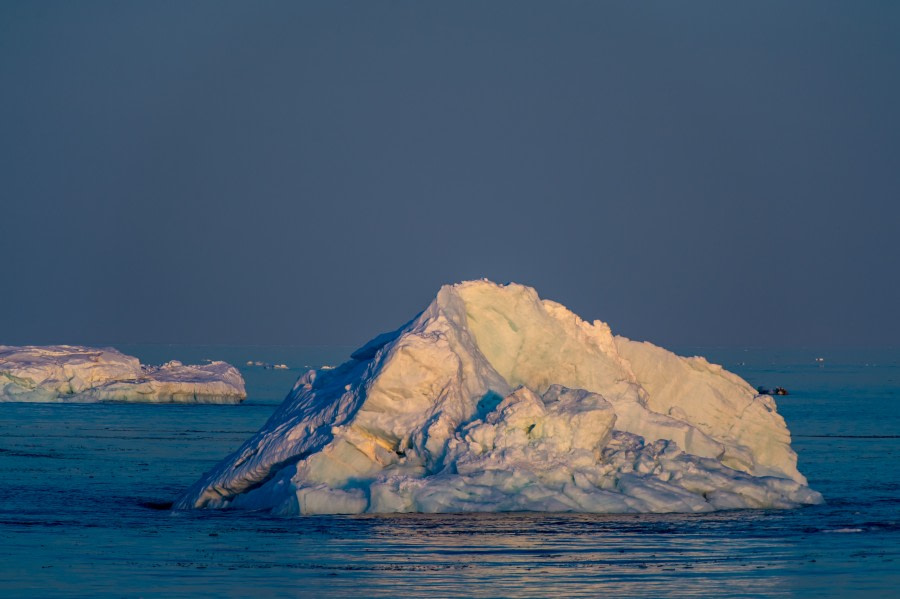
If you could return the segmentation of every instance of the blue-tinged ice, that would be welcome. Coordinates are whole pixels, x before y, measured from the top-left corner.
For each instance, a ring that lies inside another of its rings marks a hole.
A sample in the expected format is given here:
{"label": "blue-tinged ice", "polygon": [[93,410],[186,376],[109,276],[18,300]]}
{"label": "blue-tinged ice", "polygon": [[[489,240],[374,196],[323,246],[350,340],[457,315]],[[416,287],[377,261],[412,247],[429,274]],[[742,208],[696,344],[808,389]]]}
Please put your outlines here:
{"label": "blue-tinged ice", "polygon": [[653,345],[614,336],[605,322],[586,322],[558,303],[540,299],[532,287],[473,281],[443,287],[428,308],[410,323],[365,345],[350,361],[333,370],[311,371],[302,376],[277,412],[261,430],[184,494],[177,508],[264,508],[280,514],[500,511],[657,512],[698,512],[738,508],[789,508],[823,501],[798,470],[789,432],[771,397],[759,394],[742,379],[699,357],[683,358]]}

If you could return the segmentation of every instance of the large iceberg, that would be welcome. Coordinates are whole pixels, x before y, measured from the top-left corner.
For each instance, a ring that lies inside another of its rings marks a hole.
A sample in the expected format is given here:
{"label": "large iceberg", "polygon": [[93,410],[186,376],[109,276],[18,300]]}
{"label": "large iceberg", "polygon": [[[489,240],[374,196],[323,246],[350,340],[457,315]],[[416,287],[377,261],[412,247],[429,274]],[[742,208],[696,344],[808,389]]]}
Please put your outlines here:
{"label": "large iceberg", "polygon": [[758,395],[745,381],[700,357],[684,358],[653,345],[614,336],[603,321],[585,322],[560,304],[540,298],[531,287],[472,281],[443,287],[427,309],[399,330],[376,337],[337,369],[306,372],[263,428],[186,492],[174,505],[178,508],[265,508],[277,514],[500,511],[657,512],[698,512],[737,508],[793,507],[822,502],[821,495],[807,487],[790,444],[790,434],[770,395]]}
{"label": "large iceberg", "polygon": [[227,363],[218,361],[200,365],[185,365],[177,361],[171,361],[160,366],[142,366],[137,358],[123,354],[112,348],[94,348],[79,346],[58,345],[54,346],[0,346],[0,402],[95,402],[104,401],[206,403],[238,403],[246,398],[244,381],[237,369]]}

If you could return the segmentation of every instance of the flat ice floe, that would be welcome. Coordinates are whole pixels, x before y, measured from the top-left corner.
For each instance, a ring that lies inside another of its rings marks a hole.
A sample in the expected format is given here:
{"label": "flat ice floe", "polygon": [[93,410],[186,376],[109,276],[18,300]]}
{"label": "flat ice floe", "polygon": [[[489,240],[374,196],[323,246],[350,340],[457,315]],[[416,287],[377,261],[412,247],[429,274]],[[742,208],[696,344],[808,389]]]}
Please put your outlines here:
{"label": "flat ice floe", "polygon": [[79,346],[58,345],[54,346],[0,346],[0,402],[90,402],[113,401],[164,403],[238,403],[246,398],[244,382],[236,368],[224,362],[213,362],[201,365],[185,365],[175,360],[159,366],[142,366],[138,359],[111,348],[94,348]]}
{"label": "flat ice floe", "polygon": [[606,323],[587,323],[558,303],[540,299],[533,288],[473,281],[443,287],[426,310],[399,330],[379,336],[355,352],[350,361],[332,370],[307,371],[262,429],[193,486],[176,503],[176,508],[264,508],[278,514],[499,511],[658,512],[699,512],[737,508],[787,508],[823,502],[820,494],[807,487],[790,444],[790,434],[770,395],[759,395],[741,378],[699,357],[683,358],[653,345],[613,336]]}

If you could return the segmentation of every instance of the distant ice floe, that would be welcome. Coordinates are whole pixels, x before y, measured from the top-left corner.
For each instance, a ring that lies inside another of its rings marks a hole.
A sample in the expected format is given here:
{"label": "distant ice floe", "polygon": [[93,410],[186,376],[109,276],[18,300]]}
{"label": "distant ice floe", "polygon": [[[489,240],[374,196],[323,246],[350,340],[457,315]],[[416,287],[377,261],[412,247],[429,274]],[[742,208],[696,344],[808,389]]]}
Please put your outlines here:
{"label": "distant ice floe", "polygon": [[215,361],[200,365],[185,365],[178,361],[171,361],[159,366],[141,365],[137,358],[123,354],[112,348],[95,348],[79,346],[57,345],[53,346],[0,346],[0,402],[95,402],[110,401],[164,403],[238,403],[246,398],[244,381],[237,369],[225,362]]}
{"label": "distant ice floe", "polygon": [[246,365],[249,366],[261,367],[265,369],[286,370],[290,368],[285,364],[272,364],[260,361],[255,361],[251,360],[246,362]]}
{"label": "distant ice floe", "polygon": [[282,515],[378,512],[557,511],[614,513],[631,512],[696,512],[740,508],[788,508],[823,502],[821,495],[807,486],[790,445],[790,434],[771,396],[758,394],[743,379],[699,357],[683,358],[656,346],[615,336],[604,322],[587,323],[560,304],[540,298],[531,287],[472,281],[443,287],[425,311],[395,332],[380,335],[352,354],[351,360],[336,368],[313,370],[301,376],[286,399],[261,430],[200,480],[176,502],[176,508],[263,508]]}

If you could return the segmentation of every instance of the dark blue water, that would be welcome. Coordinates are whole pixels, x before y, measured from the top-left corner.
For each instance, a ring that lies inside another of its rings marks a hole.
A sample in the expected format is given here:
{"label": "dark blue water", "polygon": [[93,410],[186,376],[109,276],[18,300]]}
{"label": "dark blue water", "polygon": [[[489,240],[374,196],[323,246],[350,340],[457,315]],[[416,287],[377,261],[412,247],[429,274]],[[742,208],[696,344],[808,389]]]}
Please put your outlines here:
{"label": "dark blue water", "polygon": [[[194,348],[153,346],[121,348],[147,361],[225,359],[240,365],[248,382],[249,401],[239,406],[0,404],[0,594],[7,596],[178,596],[215,594],[229,596],[525,596],[896,596],[900,573],[900,351],[800,351],[688,349],[725,365],[756,385],[786,387],[792,394],[777,401],[791,429],[802,472],[827,499],[827,505],[789,511],[740,511],[703,515],[594,516],[533,514],[276,518],[252,512],[170,512],[162,508],[213,464],[252,434],[266,419],[304,367],[340,362],[348,348]],[[248,360],[287,364],[295,369],[280,371],[242,365]]]}

